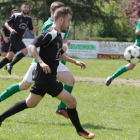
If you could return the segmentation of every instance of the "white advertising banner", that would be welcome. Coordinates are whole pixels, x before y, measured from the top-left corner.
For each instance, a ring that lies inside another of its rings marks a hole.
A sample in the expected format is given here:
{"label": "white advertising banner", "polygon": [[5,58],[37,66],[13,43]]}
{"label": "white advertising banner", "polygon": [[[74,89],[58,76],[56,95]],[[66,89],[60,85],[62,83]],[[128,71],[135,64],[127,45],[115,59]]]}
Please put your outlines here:
{"label": "white advertising banner", "polygon": [[121,59],[125,57],[123,56],[125,49],[129,46],[134,44],[134,42],[116,42],[104,41],[100,41],[99,40],[98,45],[97,49],[98,47],[97,53],[98,51],[97,57],[100,58],[121,58]]}
{"label": "white advertising banner", "polygon": [[69,48],[69,55],[70,57],[83,58],[122,58],[120,59],[124,58],[123,54],[125,49],[129,46],[135,44],[132,42],[118,42],[102,41],[90,41],[74,40],[68,40],[71,42],[71,46]]}
{"label": "white advertising banner", "polygon": [[[105,41],[92,41],[76,40],[68,40],[71,42],[71,46],[69,48],[69,56],[72,57],[84,59],[93,58],[113,58],[122,59],[124,58],[123,53],[124,55],[124,50],[129,46],[134,44],[134,42],[121,42]],[[34,39],[22,39],[25,44],[27,48],[33,40]],[[26,56],[31,56],[30,52],[28,50],[28,55]]]}
{"label": "white advertising banner", "polygon": [[71,46],[69,48],[69,55],[70,57],[83,58],[83,59],[90,58],[97,58],[97,50],[98,42],[96,41],[90,41],[74,40],[69,40],[71,44]]}

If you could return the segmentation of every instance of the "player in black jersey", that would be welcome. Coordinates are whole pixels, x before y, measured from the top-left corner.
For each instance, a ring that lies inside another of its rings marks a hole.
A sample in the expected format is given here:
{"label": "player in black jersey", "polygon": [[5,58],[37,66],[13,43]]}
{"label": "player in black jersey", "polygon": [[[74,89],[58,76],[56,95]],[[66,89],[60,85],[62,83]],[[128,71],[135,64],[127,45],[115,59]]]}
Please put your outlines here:
{"label": "player in black jersey", "polygon": [[[87,139],[93,139],[95,135],[92,133],[87,131],[81,126],[80,122],[76,108],[77,102],[74,96],[73,96],[63,89],[63,87],[62,83],[61,83],[56,80],[57,68],[57,67],[59,63],[59,59],[73,63],[84,68],[86,68],[85,64],[82,62],[77,61],[65,55],[63,50],[62,49],[62,41],[61,32],[66,32],[68,27],[70,26],[70,22],[72,17],[72,12],[70,8],[68,7],[61,7],[56,10],[54,16],[54,24],[43,33],[33,40],[33,41],[29,47],[30,52],[37,61],[38,62],[37,67],[33,72],[33,78],[35,81],[34,85],[31,87],[30,94],[27,98],[28,99],[18,102],[5,111],[4,113],[0,115],[0,122],[4,121],[6,118],[19,112],[25,109],[34,107],[39,103],[46,93],[47,93],[53,97],[56,97],[67,105],[67,112],[69,116],[71,121],[76,129],[77,133]],[[37,48],[35,47],[40,47],[40,52],[38,56]]]}
{"label": "player in black jersey", "polygon": [[[10,43],[9,41],[10,31],[3,25],[1,29],[1,56],[5,57],[7,54],[9,49]],[[11,12],[11,16],[15,13],[17,13],[17,9],[13,9]]]}
{"label": "player in black jersey", "polygon": [[[14,64],[18,62],[21,59],[28,54],[28,51],[25,45],[22,40],[22,36],[23,37],[25,32],[28,27],[32,34],[34,34],[38,29],[37,25],[33,30],[32,20],[31,17],[27,15],[27,14],[29,10],[29,4],[26,2],[22,4],[21,9],[21,13],[16,13],[14,14],[6,21],[5,26],[11,33],[9,38],[10,42],[10,44],[9,51],[7,55],[0,63],[0,69],[5,65],[8,63],[7,68],[8,71],[11,75],[11,70]],[[22,51],[22,53],[19,53],[11,63],[9,63],[13,58],[16,52],[19,52],[17,51]],[[12,23],[12,27],[10,26]]]}

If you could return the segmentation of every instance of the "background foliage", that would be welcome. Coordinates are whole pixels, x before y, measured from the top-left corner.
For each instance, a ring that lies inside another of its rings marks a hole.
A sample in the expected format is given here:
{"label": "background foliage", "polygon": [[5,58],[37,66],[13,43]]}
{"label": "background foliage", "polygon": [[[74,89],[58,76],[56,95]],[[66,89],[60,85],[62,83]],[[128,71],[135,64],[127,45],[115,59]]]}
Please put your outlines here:
{"label": "background foliage", "polygon": [[[130,41],[134,41],[135,37],[134,32],[132,28],[128,28],[129,23],[129,19],[125,19],[124,13],[125,5],[123,5],[129,2],[128,0],[58,0],[62,2],[67,6],[69,6],[72,8],[73,12],[73,16],[69,38],[71,39],[96,40],[103,40],[103,38],[107,38],[107,36],[109,40]],[[30,5],[30,9],[29,14],[34,20],[34,25],[38,25],[39,26],[39,30],[38,35],[41,31],[41,30],[43,23],[47,20],[50,15],[50,9],[49,11],[50,4],[55,0],[27,0],[27,1]],[[14,8],[18,9],[20,13],[20,8],[21,4],[26,1],[18,0],[0,0],[0,10],[1,8],[0,17],[0,26],[2,26],[6,19],[8,19],[10,15],[10,11]]]}

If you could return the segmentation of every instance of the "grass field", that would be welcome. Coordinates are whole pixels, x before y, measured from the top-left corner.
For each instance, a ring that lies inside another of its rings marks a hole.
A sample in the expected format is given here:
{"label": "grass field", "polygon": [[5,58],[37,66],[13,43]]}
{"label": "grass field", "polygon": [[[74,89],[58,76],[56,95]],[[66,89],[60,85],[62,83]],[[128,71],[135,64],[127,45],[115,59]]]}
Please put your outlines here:
{"label": "grass field", "polygon": [[[140,118],[140,94],[139,92],[140,88],[133,85],[117,84],[113,84],[108,87],[103,83],[83,82],[77,81],[75,85],[72,93],[76,98],[78,103],[77,108],[81,122],[82,126],[86,129],[96,134],[94,140],[140,140],[140,126],[139,122]],[[4,121],[0,129],[0,140],[84,140],[84,138],[78,136],[76,132],[69,119],[65,119],[65,118],[59,115],[55,114],[55,110],[59,104],[59,100],[53,98],[46,94],[46,95],[36,108],[32,109],[28,109],[15,115],[8,118]],[[88,67],[84,70],[80,70],[80,68],[72,64],[67,63],[67,66],[71,71],[74,77],[83,77],[105,78],[110,75],[114,73],[118,68],[128,63],[123,60],[113,60],[103,59],[105,60],[97,59],[87,59],[85,60],[80,60],[85,62]],[[18,101],[23,100],[29,95],[29,90],[28,90],[17,93],[11,97],[0,103],[0,113],[1,113]],[[12,71],[12,76],[24,76],[30,65],[32,58],[23,58],[20,62],[15,65]],[[140,65],[138,64],[135,69],[124,74],[117,78],[126,79],[140,79]],[[23,79],[0,78],[0,92],[2,92],[10,85],[21,81]],[[0,76],[9,74],[1,69],[0,72]]]}

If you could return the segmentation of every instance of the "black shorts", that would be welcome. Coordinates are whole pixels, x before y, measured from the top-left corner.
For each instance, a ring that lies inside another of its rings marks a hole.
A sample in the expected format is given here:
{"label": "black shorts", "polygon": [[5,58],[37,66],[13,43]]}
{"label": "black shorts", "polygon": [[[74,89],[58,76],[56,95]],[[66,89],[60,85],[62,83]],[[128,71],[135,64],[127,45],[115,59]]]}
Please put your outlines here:
{"label": "black shorts", "polygon": [[25,44],[23,42],[21,37],[15,34],[13,35],[14,34],[10,34],[10,44],[11,42],[9,49],[9,51],[14,51],[12,52],[16,53],[20,51],[25,48],[26,48]]}
{"label": "black shorts", "polygon": [[1,52],[8,52],[10,46],[10,42],[6,43],[3,41],[1,43]]}
{"label": "black shorts", "polygon": [[47,83],[42,84],[38,84],[36,83],[31,87],[30,92],[35,94],[40,95],[43,97],[46,93],[52,96],[52,97],[56,97],[57,96],[62,92],[63,88],[63,84],[62,83],[55,80],[55,79],[53,80],[48,80]]}

